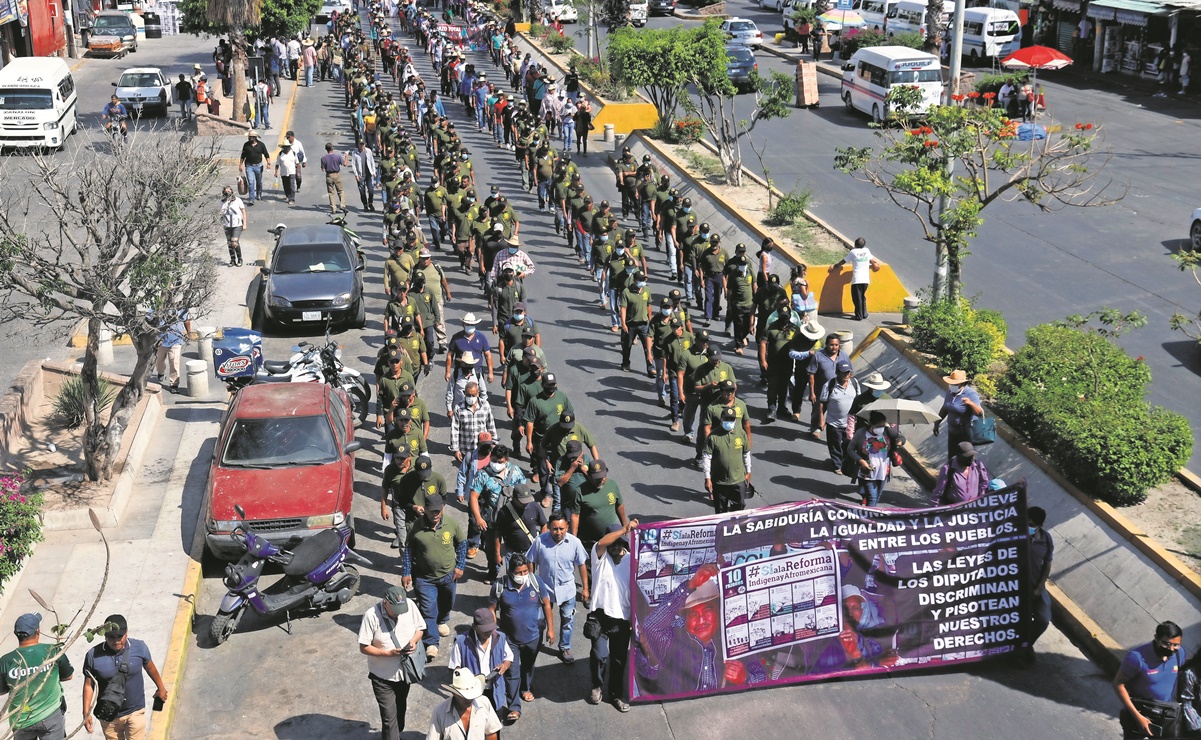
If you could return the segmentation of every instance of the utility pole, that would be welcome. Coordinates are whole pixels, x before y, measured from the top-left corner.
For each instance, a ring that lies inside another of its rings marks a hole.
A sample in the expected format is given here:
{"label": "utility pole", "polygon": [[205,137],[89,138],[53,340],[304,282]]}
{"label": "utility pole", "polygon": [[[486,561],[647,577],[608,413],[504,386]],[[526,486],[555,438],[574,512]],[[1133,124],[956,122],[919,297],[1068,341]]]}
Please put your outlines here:
{"label": "utility pole", "polygon": [[74,15],[72,0],[64,0],[63,4],[64,12],[64,30],[66,37],[67,50],[69,58],[76,59],[79,57],[75,36],[76,30],[76,19]]}
{"label": "utility pole", "polygon": [[[957,104],[952,97],[960,94],[960,82],[963,35],[963,18],[965,7],[965,0],[956,0],[952,27],[946,30],[951,33],[949,68],[950,81],[944,92],[944,104],[949,105]],[[948,268],[948,257],[946,247],[942,239],[942,224],[947,205],[947,200],[945,195],[939,199],[939,239],[936,243],[936,266],[932,289],[932,300],[936,302],[946,299],[949,295],[947,280]],[[949,159],[946,164],[947,178],[953,178],[954,168],[954,159]]]}

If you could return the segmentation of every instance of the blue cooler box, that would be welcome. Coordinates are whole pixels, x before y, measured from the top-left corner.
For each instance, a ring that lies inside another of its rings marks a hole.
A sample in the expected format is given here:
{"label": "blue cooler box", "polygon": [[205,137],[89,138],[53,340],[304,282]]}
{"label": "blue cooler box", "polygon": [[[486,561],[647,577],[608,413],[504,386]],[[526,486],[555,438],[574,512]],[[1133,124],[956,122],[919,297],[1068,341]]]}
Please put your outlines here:
{"label": "blue cooler box", "polygon": [[263,360],[261,334],[248,329],[227,327],[222,329],[222,337],[213,341],[214,370],[218,379],[226,379],[255,376],[261,368]]}

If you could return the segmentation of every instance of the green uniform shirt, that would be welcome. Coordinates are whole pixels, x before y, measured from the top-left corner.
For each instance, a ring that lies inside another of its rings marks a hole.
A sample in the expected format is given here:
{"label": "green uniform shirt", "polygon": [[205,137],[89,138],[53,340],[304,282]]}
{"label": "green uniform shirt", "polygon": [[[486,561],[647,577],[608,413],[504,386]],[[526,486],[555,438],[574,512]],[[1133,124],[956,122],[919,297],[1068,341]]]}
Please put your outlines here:
{"label": "green uniform shirt", "polygon": [[537,327],[534,321],[527,315],[520,324],[510,321],[507,326],[502,328],[505,349],[509,350],[523,346],[523,334],[526,329],[532,329],[537,333]]}
{"label": "green uniform shirt", "polygon": [[769,328],[764,336],[766,357],[769,367],[777,362],[786,363],[790,360],[788,354],[794,341],[799,334],[798,328],[790,322],[781,328]]}
{"label": "green uniform shirt", "polygon": [[422,360],[421,356],[425,349],[424,341],[421,335],[415,331],[406,336],[398,336],[398,347],[404,352],[405,360],[405,371],[415,376],[418,370],[422,365]]}
{"label": "green uniform shirt", "polygon": [[709,478],[714,485],[736,485],[744,482],[747,471],[745,466],[744,455],[748,449],[743,431],[737,425],[734,430],[727,432],[718,425],[706,439],[702,454],[711,456]]}
{"label": "green uniform shirt", "polygon": [[533,423],[533,433],[535,437],[541,439],[553,425],[558,423],[561,415],[565,412],[575,413],[570,400],[563,391],[557,389],[548,397],[543,397],[540,391],[527,400],[523,417],[525,421]]}
{"label": "green uniform shirt", "polygon": [[[719,361],[716,365],[707,370],[703,368],[697,369],[697,376],[693,386],[704,386],[728,379],[737,380],[733,369],[727,362]],[[702,405],[707,406],[715,403],[719,393],[717,388],[705,390],[702,396]]]}
{"label": "green uniform shirt", "polygon": [[[409,298],[409,302],[414,304],[416,312],[420,317],[423,327],[431,327],[435,325],[435,297],[428,287],[422,291],[410,291]],[[430,285],[427,281],[426,286]]]}
{"label": "green uniform shirt", "polygon": [[657,358],[663,357],[665,347],[674,336],[670,321],[672,317],[669,315],[663,315],[661,311],[656,313],[651,317],[649,331],[652,338],[652,344],[653,356]]}
{"label": "green uniform shirt", "polygon": [[424,191],[424,204],[428,213],[436,216],[440,215],[441,210],[447,199],[447,192],[441,185],[433,184]]}
{"label": "green uniform shirt", "polygon": [[462,528],[457,521],[444,513],[443,517],[437,528],[430,529],[424,519],[411,529],[407,544],[411,567],[411,574],[414,578],[433,579],[440,578],[453,572],[456,562],[456,547],[466,539]]}
{"label": "green uniform shirt", "polygon": [[496,312],[498,325],[502,327],[512,317],[514,305],[525,300],[525,292],[523,284],[516,279],[508,284],[499,281],[493,289],[493,301]]}
{"label": "green uniform shirt", "polygon": [[52,644],[39,643],[18,648],[0,657],[0,692],[12,692],[11,701],[7,708],[9,724],[14,729],[24,729],[41,722],[59,710],[63,695],[61,682],[73,676],[73,668],[60,647]]}
{"label": "green uniform shirt", "polygon": [[[713,430],[720,428],[721,422],[720,416],[722,411],[728,407],[720,402],[715,404],[710,405],[706,408],[702,417],[701,427],[708,426]],[[748,413],[746,405],[744,401],[736,397],[733,402],[733,406],[736,416],[736,428],[742,428],[744,420],[748,417]]]}
{"label": "green uniform shirt", "polygon": [[685,394],[693,394],[696,383],[697,374],[700,373],[707,363],[706,358],[701,354],[695,353],[695,345],[688,353],[684,355],[684,390]]}
{"label": "green uniform shirt", "polygon": [[506,386],[506,390],[510,391],[510,399],[515,412],[515,420],[524,420],[524,410],[530,398],[535,396],[541,391],[541,371],[535,376],[532,369],[525,369],[515,365],[515,369],[509,372]]}
{"label": "green uniform shirt", "polygon": [[737,307],[748,309],[753,308],[754,286],[754,277],[748,269],[747,274],[740,274],[737,270],[728,275],[726,284],[729,295],[729,303]]}
{"label": "green uniform shirt", "polygon": [[536,158],[536,170],[539,180],[543,181],[551,179],[553,175],[554,163],[554,157],[549,154]]}
{"label": "green uniform shirt", "polygon": [[694,336],[686,331],[679,337],[673,336],[665,343],[664,356],[668,371],[674,373],[688,367],[688,356],[697,357],[690,351],[694,341]]}
{"label": "green uniform shirt", "polygon": [[422,480],[418,471],[413,469],[397,479],[395,483],[394,500],[403,506],[408,507],[418,506],[423,507],[428,496],[436,494],[445,497],[447,486],[445,479],[440,473],[433,472],[428,480]]}
{"label": "green uniform shirt", "polygon": [[412,255],[407,252],[402,252],[401,254],[390,257],[385,261],[384,266],[388,283],[388,287],[391,288],[399,284],[408,282],[414,262]]}
{"label": "green uniform shirt", "polygon": [[427,443],[421,426],[415,422],[410,422],[408,433],[401,433],[399,424],[393,426],[386,437],[386,452],[393,453],[400,449],[407,448],[412,458],[427,454]]}
{"label": "green uniform shirt", "polygon": [[383,413],[390,409],[399,396],[399,391],[401,384],[408,383],[415,388],[414,376],[403,369],[398,378],[388,375],[380,376],[377,381],[377,407]]}
{"label": "green uniform shirt", "polygon": [[621,524],[617,512],[617,506],[624,504],[619,488],[611,479],[607,479],[601,486],[597,487],[587,480],[577,487],[572,488],[569,495],[567,487],[563,488],[563,506],[579,514],[577,535],[582,541],[594,543],[606,534],[611,524]]}
{"label": "green uniform shirt", "polygon": [[635,288],[631,280],[629,285],[621,292],[618,299],[619,307],[625,308],[625,319],[627,323],[647,323],[649,319],[648,307],[651,301],[651,294],[648,286],[640,289]]}
{"label": "green uniform shirt", "polygon": [[[587,428],[577,421],[570,431],[565,430],[558,424],[548,431],[543,441],[544,446],[547,451],[549,459],[553,462],[557,461],[565,454],[568,443],[572,441],[579,441],[587,451],[596,445],[596,441]],[[586,458],[590,458],[590,452],[586,452]]]}
{"label": "green uniform shirt", "polygon": [[414,396],[411,404],[407,407],[410,413],[412,423],[423,430],[426,423],[430,421],[430,417],[427,404],[421,398]]}
{"label": "green uniform shirt", "polygon": [[697,257],[698,264],[703,273],[710,276],[718,275],[723,273],[727,260],[727,256],[723,249],[719,247],[715,249],[710,246],[705,248]]}

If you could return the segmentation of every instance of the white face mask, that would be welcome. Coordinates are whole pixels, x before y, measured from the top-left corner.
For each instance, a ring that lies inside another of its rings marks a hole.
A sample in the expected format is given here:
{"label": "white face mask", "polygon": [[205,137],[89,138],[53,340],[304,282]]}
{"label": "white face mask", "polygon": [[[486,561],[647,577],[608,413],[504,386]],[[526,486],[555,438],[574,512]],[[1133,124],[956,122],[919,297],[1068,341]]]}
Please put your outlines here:
{"label": "white face mask", "polygon": [[871,433],[878,436],[884,434],[884,427],[871,427]]}
{"label": "white face mask", "polygon": [[494,473],[498,474],[503,473],[507,466],[505,462],[491,462],[489,465],[489,469]]}
{"label": "white face mask", "polygon": [[529,578],[529,574],[522,574],[518,575],[516,574],[511,577],[514,583],[519,586],[524,585],[528,582]]}

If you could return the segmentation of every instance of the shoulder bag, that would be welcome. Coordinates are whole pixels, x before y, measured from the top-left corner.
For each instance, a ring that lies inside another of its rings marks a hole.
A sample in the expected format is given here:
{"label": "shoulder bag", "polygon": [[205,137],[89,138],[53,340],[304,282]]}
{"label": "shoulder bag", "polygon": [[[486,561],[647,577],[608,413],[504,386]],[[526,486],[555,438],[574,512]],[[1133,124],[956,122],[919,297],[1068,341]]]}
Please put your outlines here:
{"label": "shoulder bag", "polygon": [[996,423],[995,419],[986,417],[983,415],[977,417],[973,417],[970,423],[969,428],[968,439],[973,446],[980,446],[995,443],[996,439]]}
{"label": "shoulder bag", "polygon": [[108,681],[91,713],[102,722],[111,722],[119,716],[126,703],[126,683],[129,670],[128,649],[128,643],[114,659],[117,667],[114,677]]}
{"label": "shoulder bag", "polygon": [[[401,680],[410,684],[420,683],[425,677],[426,658],[419,642],[415,649],[401,658],[400,667]],[[385,611],[381,605],[377,605],[377,614],[381,627],[387,630],[396,649],[402,647],[398,642],[395,635],[396,624]],[[410,603],[409,608],[416,608],[414,604]]]}

